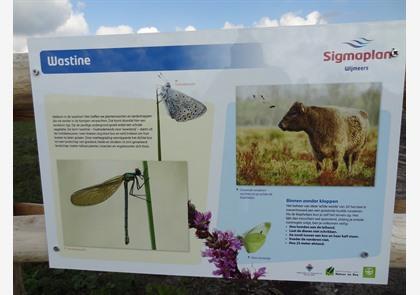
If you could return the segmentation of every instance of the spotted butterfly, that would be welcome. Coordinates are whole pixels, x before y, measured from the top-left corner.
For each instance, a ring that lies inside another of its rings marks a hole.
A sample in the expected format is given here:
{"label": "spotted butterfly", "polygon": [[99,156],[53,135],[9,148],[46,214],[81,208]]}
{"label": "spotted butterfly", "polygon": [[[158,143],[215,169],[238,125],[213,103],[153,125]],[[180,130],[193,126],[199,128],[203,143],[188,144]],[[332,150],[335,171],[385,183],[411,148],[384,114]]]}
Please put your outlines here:
{"label": "spotted butterfly", "polygon": [[203,103],[179,91],[172,88],[169,82],[166,82],[165,86],[161,86],[159,94],[162,100],[164,101],[170,116],[170,117],[178,122],[183,122],[191,120],[197,118],[201,116],[207,111],[207,107]]}

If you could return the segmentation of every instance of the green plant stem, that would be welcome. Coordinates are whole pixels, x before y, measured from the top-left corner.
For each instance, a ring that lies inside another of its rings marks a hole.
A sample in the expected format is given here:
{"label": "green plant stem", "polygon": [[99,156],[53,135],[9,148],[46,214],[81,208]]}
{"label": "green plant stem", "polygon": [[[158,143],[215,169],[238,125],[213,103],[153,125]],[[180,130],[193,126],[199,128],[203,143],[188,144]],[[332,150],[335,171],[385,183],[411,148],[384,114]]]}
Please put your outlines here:
{"label": "green plant stem", "polygon": [[148,215],[149,225],[150,238],[151,242],[151,246],[152,250],[156,250],[155,232],[154,229],[153,213],[151,195],[150,184],[150,180],[148,172],[148,165],[147,161],[143,161],[143,173],[145,181],[144,188],[145,186],[146,199]]}
{"label": "green plant stem", "polygon": [[157,131],[158,149],[158,161],[161,161],[161,144],[160,127],[160,118],[159,107],[159,103],[158,90],[156,90],[156,98],[157,116]]}

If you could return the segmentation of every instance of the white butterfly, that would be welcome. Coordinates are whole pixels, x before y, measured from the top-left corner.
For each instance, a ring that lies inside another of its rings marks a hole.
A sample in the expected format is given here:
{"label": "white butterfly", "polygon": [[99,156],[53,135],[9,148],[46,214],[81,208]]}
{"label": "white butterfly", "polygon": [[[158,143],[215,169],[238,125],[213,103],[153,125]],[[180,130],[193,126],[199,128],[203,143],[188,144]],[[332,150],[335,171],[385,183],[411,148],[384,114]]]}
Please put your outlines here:
{"label": "white butterfly", "polygon": [[207,110],[206,106],[199,101],[179,91],[172,88],[169,82],[166,82],[165,86],[161,86],[160,90],[159,95],[164,102],[168,110],[170,117],[178,122],[183,122],[191,120],[199,117],[203,115]]}

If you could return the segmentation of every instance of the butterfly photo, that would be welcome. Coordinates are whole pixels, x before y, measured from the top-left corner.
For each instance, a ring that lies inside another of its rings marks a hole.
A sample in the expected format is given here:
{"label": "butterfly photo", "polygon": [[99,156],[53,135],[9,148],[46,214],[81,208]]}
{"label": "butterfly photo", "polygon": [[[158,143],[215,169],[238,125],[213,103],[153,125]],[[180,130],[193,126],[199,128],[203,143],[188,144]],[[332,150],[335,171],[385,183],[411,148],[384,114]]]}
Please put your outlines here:
{"label": "butterfly photo", "polygon": [[253,253],[258,251],[264,244],[266,240],[267,235],[271,227],[271,223],[269,222],[264,222],[254,227],[242,235],[242,239],[247,253]]}
{"label": "butterfly photo", "polygon": [[[166,82],[164,86],[161,86],[158,93],[160,100],[159,102],[164,102],[169,113],[170,117],[178,122],[184,122],[192,120],[197,118],[201,116],[206,113],[207,107],[203,103],[192,97],[180,91],[176,90],[172,88],[170,83]],[[164,76],[160,75],[158,76],[161,78]]]}

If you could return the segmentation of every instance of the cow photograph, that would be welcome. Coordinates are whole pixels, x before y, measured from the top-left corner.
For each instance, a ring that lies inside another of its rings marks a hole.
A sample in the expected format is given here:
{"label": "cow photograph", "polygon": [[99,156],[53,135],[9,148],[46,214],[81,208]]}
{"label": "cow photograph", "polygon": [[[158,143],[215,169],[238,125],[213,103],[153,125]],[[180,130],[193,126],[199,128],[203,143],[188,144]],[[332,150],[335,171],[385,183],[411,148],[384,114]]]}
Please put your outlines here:
{"label": "cow photograph", "polygon": [[236,92],[236,185],[279,185],[302,186],[374,186],[380,109],[381,83],[339,83],[337,84],[305,84],[238,86]]}

